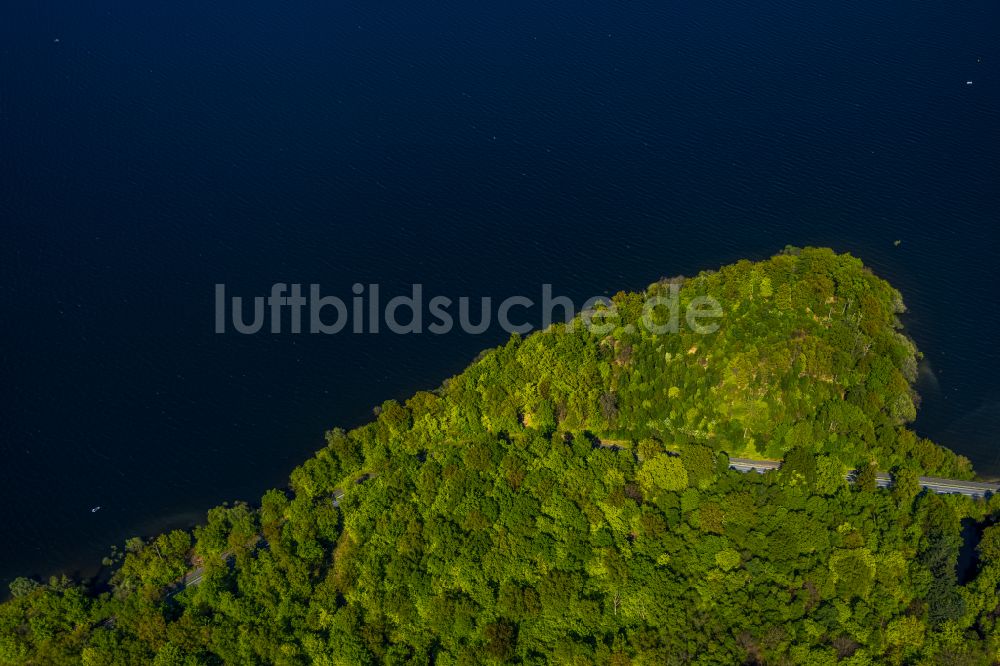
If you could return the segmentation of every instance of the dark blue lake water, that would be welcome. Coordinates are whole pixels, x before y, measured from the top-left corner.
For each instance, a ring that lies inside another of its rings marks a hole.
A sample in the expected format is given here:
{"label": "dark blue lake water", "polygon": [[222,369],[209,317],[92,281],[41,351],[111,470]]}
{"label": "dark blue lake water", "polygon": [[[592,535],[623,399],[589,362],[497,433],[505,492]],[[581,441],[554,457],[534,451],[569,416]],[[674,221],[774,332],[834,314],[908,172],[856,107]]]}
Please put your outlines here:
{"label": "dark blue lake water", "polygon": [[150,3],[66,0],[5,6],[0,24],[0,364],[4,396],[0,413],[0,505],[3,509],[0,579],[65,570],[89,573],[114,542],[198,520],[207,508],[226,500],[255,500],[322,444],[324,428],[363,422],[380,401],[435,386],[506,335],[495,328],[483,335],[214,335],[213,284],[226,283],[232,295],[262,295],[275,282],[321,283],[325,291],[349,297],[351,284],[379,282],[385,294],[400,293],[415,281],[444,296],[538,295],[543,281],[575,299],[643,286],[663,275],[690,274],[744,257],[763,258],[790,244],[828,245],[855,253],[902,290],[910,309],[907,328],[926,355],[920,432],[970,457],[983,473],[1000,473],[1000,410],[996,252],[1000,206],[1000,6],[993,0],[965,2],[666,2],[396,3],[247,1]]}

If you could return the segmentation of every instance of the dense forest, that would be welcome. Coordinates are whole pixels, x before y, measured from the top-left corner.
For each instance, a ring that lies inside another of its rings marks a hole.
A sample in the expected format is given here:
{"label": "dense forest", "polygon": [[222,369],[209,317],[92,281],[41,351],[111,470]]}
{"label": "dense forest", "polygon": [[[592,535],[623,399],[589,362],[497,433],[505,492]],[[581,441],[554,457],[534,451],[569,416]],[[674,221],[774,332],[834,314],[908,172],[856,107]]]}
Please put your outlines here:
{"label": "dense forest", "polygon": [[[917,350],[900,331],[901,296],[853,257],[823,249],[789,249],[771,259],[654,283],[643,293],[618,293],[602,311],[603,331],[574,320],[491,349],[437,390],[380,405],[371,424],[326,433],[327,446],[293,472],[288,489],[268,491],[258,503],[217,506],[195,530],[131,540],[115,555],[110,590],[93,590],[67,579],[14,581],[11,600],[0,606],[0,664],[218,664],[511,663],[692,664],[991,664],[1000,662],[1000,501],[922,493],[917,475],[973,478],[969,462],[906,428],[916,415]],[[676,286],[681,309],[706,294],[723,306],[717,331],[654,333],[641,320],[669,315],[643,305]],[[785,459],[780,471],[744,475],[728,469],[727,455]],[[874,471],[892,471],[894,484],[890,490],[875,488]],[[196,586],[180,583],[194,567],[203,575]],[[847,469],[861,470],[854,484],[844,480]]]}

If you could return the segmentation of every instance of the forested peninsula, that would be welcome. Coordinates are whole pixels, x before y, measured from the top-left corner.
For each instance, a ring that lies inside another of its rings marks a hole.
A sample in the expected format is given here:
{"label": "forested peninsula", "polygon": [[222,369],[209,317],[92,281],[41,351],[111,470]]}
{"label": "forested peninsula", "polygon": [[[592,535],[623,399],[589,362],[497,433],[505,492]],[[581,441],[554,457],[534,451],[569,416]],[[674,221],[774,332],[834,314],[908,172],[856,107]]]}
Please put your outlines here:
{"label": "forested peninsula", "polygon": [[[666,664],[993,664],[999,661],[1000,498],[976,499],[921,491],[918,475],[972,479],[969,461],[913,433],[918,352],[900,328],[901,295],[852,256],[825,249],[789,249],[763,262],[742,261],[692,278],[656,281],[644,292],[613,296],[614,325],[598,332],[575,319],[489,350],[438,389],[380,405],[372,422],[350,431],[330,430],[324,448],[292,473],[288,488],[269,491],[257,502],[216,507],[196,529],[129,541],[106,590],[95,590],[65,579],[14,581],[12,599],[0,606],[0,664],[475,664],[479,663]],[[716,331],[655,333],[640,325],[646,301],[669,290],[678,283],[680,304],[710,295],[723,307]],[[748,475],[728,469],[728,456],[785,460],[780,470]],[[892,489],[875,488],[874,470],[893,473]],[[843,478],[849,468],[861,471],[853,484]]]}

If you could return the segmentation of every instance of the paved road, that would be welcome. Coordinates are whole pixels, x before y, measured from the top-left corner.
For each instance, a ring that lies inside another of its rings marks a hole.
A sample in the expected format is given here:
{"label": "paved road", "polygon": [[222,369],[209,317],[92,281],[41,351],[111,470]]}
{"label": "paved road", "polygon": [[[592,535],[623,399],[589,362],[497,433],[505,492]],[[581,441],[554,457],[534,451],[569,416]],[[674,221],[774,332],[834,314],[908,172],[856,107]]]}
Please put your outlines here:
{"label": "paved road", "polygon": [[[972,497],[986,497],[1000,492],[1000,484],[936,478],[930,477],[920,477],[919,481],[922,487],[939,494],[961,494]],[[779,469],[783,461],[778,460],[763,460],[739,458],[730,458],[730,468],[738,471],[763,473]],[[196,586],[201,583],[204,577],[204,566],[199,566],[185,574],[182,578],[167,595],[172,597],[184,589]],[[887,488],[892,486],[892,477],[887,474],[877,474],[876,481],[878,487]],[[335,489],[332,494],[332,504],[338,508],[344,496],[343,490]],[[847,481],[853,481],[855,470],[846,474]],[[228,560],[232,554],[224,553],[223,558]],[[366,480],[367,476],[357,482]],[[113,623],[113,618],[107,621]]]}
{"label": "paved road", "polygon": [[[929,477],[920,477],[919,481],[922,487],[939,494],[951,494],[956,493],[974,497],[986,497],[992,494],[1000,493],[1000,484],[944,479]],[[730,458],[730,468],[743,472],[755,472],[762,473],[780,468],[781,460],[762,460],[738,458]],[[194,587],[201,583],[204,577],[204,566],[199,566],[185,575],[170,594],[171,597],[188,587]],[[887,474],[878,474],[876,478],[877,486],[885,488],[892,487],[892,477]],[[332,504],[338,508],[344,496],[344,490],[335,489],[332,494]],[[855,472],[851,471],[845,476],[849,482],[853,480]],[[227,553],[222,556],[228,560],[231,555]],[[365,480],[364,476],[359,482]]]}
{"label": "paved road", "polygon": [[[990,495],[1000,493],[1000,484],[936,478],[932,477],[920,477],[919,481],[922,487],[938,494],[960,494],[972,497],[986,497]],[[759,460],[739,458],[730,458],[730,468],[744,472],[755,472],[762,473],[780,468],[782,461],[772,460]],[[875,481],[879,487],[887,488],[892,485],[892,477],[887,474],[878,474]],[[851,471],[845,476],[849,481],[853,480],[855,472]]]}
{"label": "paved road", "polygon": [[[205,570],[204,566],[199,566],[185,574],[168,595],[172,597],[186,588],[196,586],[202,582]],[[332,502],[335,507],[340,507],[340,502],[344,496],[344,492],[339,489],[335,489],[332,494]],[[228,561],[233,555],[227,552],[222,555],[223,559]],[[258,541],[263,539],[258,537]]]}
{"label": "paved road", "polygon": [[204,568],[202,565],[187,573],[183,578],[181,584],[181,589],[198,585],[202,582],[204,575]]}

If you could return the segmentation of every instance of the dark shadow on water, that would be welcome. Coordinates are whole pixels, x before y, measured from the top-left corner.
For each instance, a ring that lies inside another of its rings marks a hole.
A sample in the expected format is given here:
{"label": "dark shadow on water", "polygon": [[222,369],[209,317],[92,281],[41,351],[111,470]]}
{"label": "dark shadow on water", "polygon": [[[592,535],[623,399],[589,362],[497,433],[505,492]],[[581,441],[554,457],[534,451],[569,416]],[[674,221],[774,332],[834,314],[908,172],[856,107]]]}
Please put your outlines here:
{"label": "dark shadow on water", "polygon": [[997,523],[997,519],[988,519],[983,522],[977,522],[969,517],[962,520],[962,528],[961,532],[962,544],[956,566],[958,584],[964,585],[974,579],[979,569],[979,554],[977,549],[985,529]]}
{"label": "dark shadow on water", "polygon": [[977,549],[984,526],[969,518],[962,520],[961,535],[962,543],[956,565],[957,583],[962,586],[975,577],[978,563],[978,554]]}

